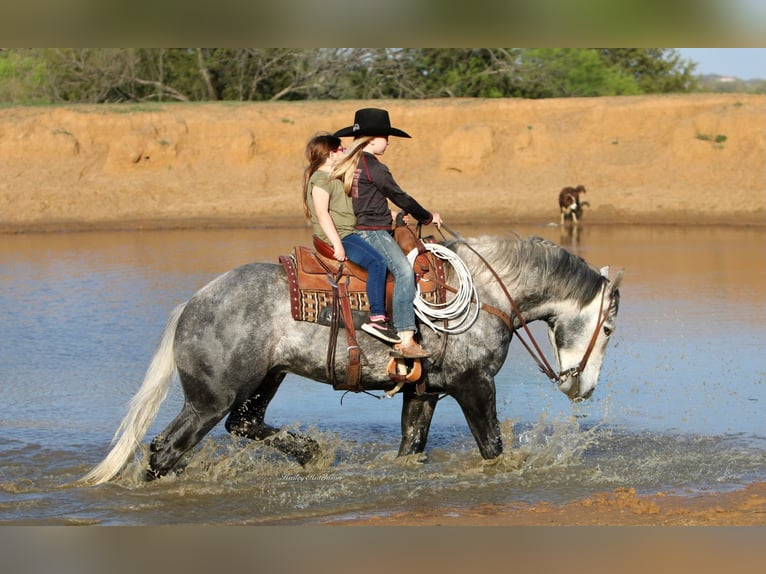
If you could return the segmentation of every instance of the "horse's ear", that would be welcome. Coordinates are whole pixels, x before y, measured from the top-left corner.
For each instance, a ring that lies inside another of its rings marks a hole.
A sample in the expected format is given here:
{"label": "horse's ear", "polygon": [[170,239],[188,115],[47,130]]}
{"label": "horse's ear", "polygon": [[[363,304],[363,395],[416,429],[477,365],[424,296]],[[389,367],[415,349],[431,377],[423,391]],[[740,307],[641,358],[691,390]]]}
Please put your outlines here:
{"label": "horse's ear", "polygon": [[[620,268],[613,280],[609,280],[609,290],[612,292],[618,288],[621,283],[623,277],[624,269]],[[610,266],[605,266],[600,269],[600,274],[605,278],[609,279]]]}
{"label": "horse's ear", "polygon": [[610,291],[613,292],[618,289],[620,285],[623,278],[624,271],[621,267],[618,271],[614,279],[610,280],[609,287]]}

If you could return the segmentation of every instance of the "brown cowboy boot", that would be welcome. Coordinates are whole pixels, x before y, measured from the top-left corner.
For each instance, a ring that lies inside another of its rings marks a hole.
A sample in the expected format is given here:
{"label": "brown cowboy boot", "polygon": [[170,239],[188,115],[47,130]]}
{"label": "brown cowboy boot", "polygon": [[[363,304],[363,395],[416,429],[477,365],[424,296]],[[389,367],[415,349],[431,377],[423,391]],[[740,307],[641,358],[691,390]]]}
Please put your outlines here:
{"label": "brown cowboy boot", "polygon": [[411,358],[415,359],[420,358],[428,358],[432,356],[431,352],[425,349],[413,339],[414,331],[400,331],[399,335],[401,339],[401,344],[394,345],[394,349],[391,353],[392,356],[400,356],[406,358]]}

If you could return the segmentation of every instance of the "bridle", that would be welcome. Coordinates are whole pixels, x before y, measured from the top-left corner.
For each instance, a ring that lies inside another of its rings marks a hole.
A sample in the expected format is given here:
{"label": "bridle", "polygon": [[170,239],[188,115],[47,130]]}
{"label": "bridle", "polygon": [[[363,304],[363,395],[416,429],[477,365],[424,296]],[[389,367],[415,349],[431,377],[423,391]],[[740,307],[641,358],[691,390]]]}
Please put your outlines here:
{"label": "bridle", "polygon": [[508,291],[504,283],[497,272],[487,260],[467,242],[442,222],[443,227],[477,256],[492,274],[503,291],[529,340],[529,343],[521,335],[518,330],[513,324],[511,317],[501,310],[489,305],[481,304],[482,309],[501,318],[511,331],[516,334],[519,340],[536,363],[540,371],[546,375],[552,382],[559,386],[571,378],[577,378],[583,372],[594,349],[598,335],[607,319],[611,308],[611,295],[610,304],[605,312],[604,304],[608,282],[604,281],[601,290],[601,301],[598,318],[588,346],[582,358],[577,366],[556,373],[546,358],[528,327],[527,323],[513,298]]}
{"label": "bridle", "polygon": [[607,286],[605,281],[602,287],[600,307],[598,319],[587,348],[580,362],[577,366],[560,372],[555,382],[560,385],[570,378],[578,377],[584,370],[588,360],[594,348],[598,336],[609,315],[608,309],[611,309],[611,296],[610,299],[610,304],[606,312],[604,309],[604,302]]}

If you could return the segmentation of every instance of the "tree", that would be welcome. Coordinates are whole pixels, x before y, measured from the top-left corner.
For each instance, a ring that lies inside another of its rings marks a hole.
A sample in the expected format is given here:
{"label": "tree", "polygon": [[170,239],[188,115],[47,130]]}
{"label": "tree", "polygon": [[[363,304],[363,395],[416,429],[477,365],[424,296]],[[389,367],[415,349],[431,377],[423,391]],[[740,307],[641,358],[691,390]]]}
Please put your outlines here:
{"label": "tree", "polygon": [[43,62],[38,58],[33,50],[26,49],[14,50],[2,49],[0,53],[0,103],[21,104],[47,103],[44,92],[44,88],[48,82],[47,70]]}
{"label": "tree", "polygon": [[424,97],[501,97],[509,95],[518,69],[520,51],[516,49],[495,48],[491,49],[416,49],[406,52],[410,65],[416,72],[422,86],[421,91]]}
{"label": "tree", "polygon": [[683,61],[674,49],[604,48],[553,49],[487,48],[330,48],[314,49],[282,48],[61,48],[53,49],[0,49],[0,103],[88,103],[170,101],[251,101],[391,98],[408,99],[455,97],[515,97],[538,98],[680,92],[697,89],[693,62]]}
{"label": "tree", "polygon": [[549,48],[524,49],[518,82],[513,95],[534,98],[603,96],[610,95],[629,95],[643,93],[634,77],[603,60],[596,51],[589,49]]}
{"label": "tree", "polygon": [[667,93],[690,92],[699,87],[694,74],[696,63],[682,58],[676,49],[650,48],[599,48],[594,50],[598,52],[602,60],[634,78],[643,93]]}
{"label": "tree", "polygon": [[348,49],[339,55],[343,67],[335,81],[336,96],[340,99],[353,99],[400,98],[418,99],[426,97],[418,72],[412,64],[411,50],[405,49],[376,48]]}

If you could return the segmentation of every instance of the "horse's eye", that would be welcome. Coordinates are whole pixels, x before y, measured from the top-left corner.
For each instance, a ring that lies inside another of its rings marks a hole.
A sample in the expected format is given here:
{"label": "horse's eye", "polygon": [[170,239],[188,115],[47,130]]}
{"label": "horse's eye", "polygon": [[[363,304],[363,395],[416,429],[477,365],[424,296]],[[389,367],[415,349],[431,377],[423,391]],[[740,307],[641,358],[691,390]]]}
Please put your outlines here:
{"label": "horse's eye", "polygon": [[610,328],[606,326],[604,326],[603,329],[605,336],[609,337],[612,333],[614,331]]}

